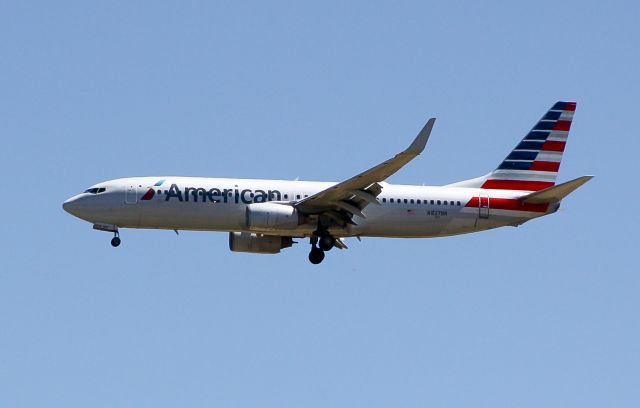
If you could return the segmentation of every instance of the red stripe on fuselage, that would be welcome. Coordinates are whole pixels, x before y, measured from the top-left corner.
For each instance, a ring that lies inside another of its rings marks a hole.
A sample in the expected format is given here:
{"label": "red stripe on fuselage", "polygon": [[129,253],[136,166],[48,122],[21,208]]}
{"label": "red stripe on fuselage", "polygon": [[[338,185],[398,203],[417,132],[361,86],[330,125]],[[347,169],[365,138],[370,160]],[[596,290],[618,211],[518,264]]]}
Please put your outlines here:
{"label": "red stripe on fuselage", "polygon": [[[501,210],[522,211],[543,213],[547,211],[549,206],[549,203],[539,204],[526,203],[517,199],[497,198],[489,197],[489,208],[495,210]],[[479,197],[474,197],[464,206],[466,207],[475,208],[479,208]]]}
{"label": "red stripe on fuselage", "polygon": [[483,189],[493,189],[516,190],[538,191],[549,187],[553,186],[554,182],[532,181],[510,180],[488,180],[480,187]]}

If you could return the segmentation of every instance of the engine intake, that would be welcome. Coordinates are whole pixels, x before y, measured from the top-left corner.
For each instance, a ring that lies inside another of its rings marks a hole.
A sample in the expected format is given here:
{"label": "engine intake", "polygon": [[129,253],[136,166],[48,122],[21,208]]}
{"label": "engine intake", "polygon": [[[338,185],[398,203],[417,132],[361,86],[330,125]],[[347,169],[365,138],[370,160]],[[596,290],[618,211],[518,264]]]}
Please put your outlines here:
{"label": "engine intake", "polygon": [[267,254],[272,254],[279,253],[281,249],[287,248],[293,246],[293,239],[290,237],[274,236],[243,232],[229,232],[229,246],[231,251],[238,252],[258,253]]}
{"label": "engine intake", "polygon": [[285,204],[267,203],[253,203],[246,206],[246,224],[249,229],[260,231],[271,231],[281,229],[288,230],[297,228],[300,223],[300,215],[294,207]]}

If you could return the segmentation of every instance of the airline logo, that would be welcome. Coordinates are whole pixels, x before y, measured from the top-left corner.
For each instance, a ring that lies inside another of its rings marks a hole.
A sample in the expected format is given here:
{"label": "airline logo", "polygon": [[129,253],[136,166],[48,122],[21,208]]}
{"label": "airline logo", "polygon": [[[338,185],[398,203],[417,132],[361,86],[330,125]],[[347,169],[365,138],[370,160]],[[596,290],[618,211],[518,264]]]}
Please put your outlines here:
{"label": "airline logo", "polygon": [[149,187],[148,191],[144,194],[141,200],[150,200],[154,197],[155,193],[155,188],[153,187],[160,187],[165,181],[166,180],[162,179],[157,182],[151,187]]}
{"label": "airline logo", "polygon": [[501,189],[535,191],[554,186],[576,106],[576,102],[557,102],[552,107],[537,123],[520,143],[505,159],[481,187],[485,189]]}

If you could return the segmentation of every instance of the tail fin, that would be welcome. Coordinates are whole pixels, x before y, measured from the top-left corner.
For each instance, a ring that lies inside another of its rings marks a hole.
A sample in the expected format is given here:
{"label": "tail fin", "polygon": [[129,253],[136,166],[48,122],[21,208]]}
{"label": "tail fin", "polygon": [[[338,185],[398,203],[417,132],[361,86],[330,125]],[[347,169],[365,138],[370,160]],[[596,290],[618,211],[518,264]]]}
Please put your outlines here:
{"label": "tail fin", "polygon": [[555,103],[508,156],[504,160],[497,169],[485,176],[476,179],[455,183],[451,186],[470,187],[478,187],[486,189],[496,189],[538,191],[555,185],[557,175],[576,106],[576,102],[560,102]]}
{"label": "tail fin", "polygon": [[557,102],[552,107],[538,122],[533,128],[500,165],[497,169],[490,173],[481,188],[536,191],[554,186],[576,106],[576,102]]}

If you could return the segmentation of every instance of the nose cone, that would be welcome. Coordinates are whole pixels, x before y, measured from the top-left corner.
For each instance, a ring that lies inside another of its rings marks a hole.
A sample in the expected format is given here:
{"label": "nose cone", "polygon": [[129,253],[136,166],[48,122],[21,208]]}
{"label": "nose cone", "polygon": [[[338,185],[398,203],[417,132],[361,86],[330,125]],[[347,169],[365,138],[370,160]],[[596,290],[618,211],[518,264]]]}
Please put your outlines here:
{"label": "nose cone", "polygon": [[62,205],[63,209],[67,212],[75,216],[79,217],[79,213],[80,207],[78,196],[73,196],[65,201]]}

